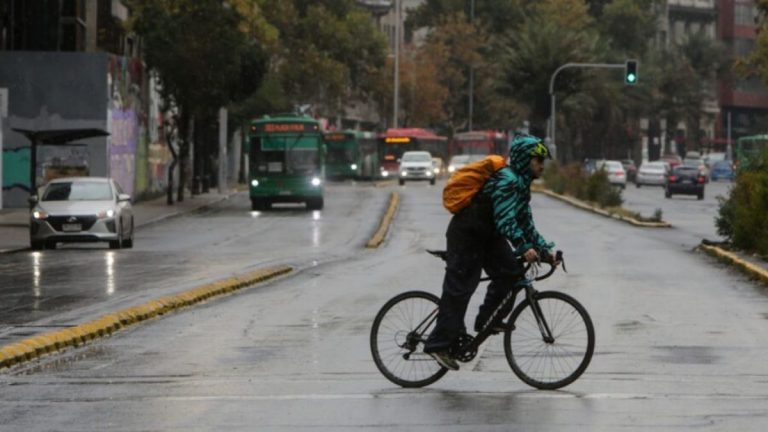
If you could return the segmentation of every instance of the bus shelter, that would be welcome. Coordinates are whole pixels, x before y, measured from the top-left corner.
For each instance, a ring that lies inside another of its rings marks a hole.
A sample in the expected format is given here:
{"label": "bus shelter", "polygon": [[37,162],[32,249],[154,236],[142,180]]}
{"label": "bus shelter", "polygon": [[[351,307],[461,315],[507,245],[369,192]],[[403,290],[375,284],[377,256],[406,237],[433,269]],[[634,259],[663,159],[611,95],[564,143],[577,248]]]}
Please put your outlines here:
{"label": "bus shelter", "polygon": [[34,130],[18,129],[14,128],[12,130],[21,134],[30,140],[31,145],[30,152],[30,195],[36,195],[37,191],[36,171],[37,163],[37,150],[39,145],[67,146],[72,145],[74,141],[90,138],[108,136],[109,132],[99,129],[92,128],[88,129],[60,129]]}

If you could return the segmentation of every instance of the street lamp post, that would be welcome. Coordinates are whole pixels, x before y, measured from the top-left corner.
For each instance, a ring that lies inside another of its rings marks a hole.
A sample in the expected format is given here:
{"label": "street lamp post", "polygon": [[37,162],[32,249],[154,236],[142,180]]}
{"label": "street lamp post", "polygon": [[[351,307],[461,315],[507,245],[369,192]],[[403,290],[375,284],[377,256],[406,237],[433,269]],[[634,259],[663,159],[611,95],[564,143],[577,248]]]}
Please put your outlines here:
{"label": "street lamp post", "polygon": [[393,112],[393,128],[398,128],[399,96],[399,54],[401,17],[400,16],[400,0],[394,0],[395,10],[395,17],[394,54],[394,89]]}
{"label": "street lamp post", "polygon": [[[473,89],[474,85],[474,69],[472,65],[470,65],[469,76],[469,85],[468,118],[468,130],[471,131],[473,130],[473,105],[474,93]],[[474,21],[475,15],[475,0],[470,0],[470,21],[471,25]]]}

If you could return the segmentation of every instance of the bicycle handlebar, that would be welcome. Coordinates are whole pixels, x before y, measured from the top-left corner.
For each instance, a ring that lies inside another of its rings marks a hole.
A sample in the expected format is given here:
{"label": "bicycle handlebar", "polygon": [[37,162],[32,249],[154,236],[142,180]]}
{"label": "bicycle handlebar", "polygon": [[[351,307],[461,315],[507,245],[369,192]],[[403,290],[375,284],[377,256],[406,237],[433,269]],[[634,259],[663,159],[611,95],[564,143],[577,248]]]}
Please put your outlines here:
{"label": "bicycle handlebar", "polygon": [[[549,277],[553,274],[557,267],[554,263],[562,264],[563,268],[563,271],[567,272],[565,265],[564,258],[564,254],[562,250],[557,250],[554,257],[549,254],[538,261],[534,263],[526,263],[526,273],[532,265],[541,265],[542,263],[550,265],[550,269],[546,273],[542,275],[538,275],[532,279],[535,281],[540,281]],[[522,255],[517,259],[523,260]]]}

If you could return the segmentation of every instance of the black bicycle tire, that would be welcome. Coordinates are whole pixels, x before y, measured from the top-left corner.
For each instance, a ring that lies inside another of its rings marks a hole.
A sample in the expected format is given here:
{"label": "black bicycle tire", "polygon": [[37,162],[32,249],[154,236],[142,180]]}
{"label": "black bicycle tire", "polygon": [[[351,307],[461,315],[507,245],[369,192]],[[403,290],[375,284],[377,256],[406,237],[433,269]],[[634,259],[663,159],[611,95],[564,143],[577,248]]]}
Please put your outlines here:
{"label": "black bicycle tire", "polygon": [[400,294],[394,297],[384,304],[377,314],[373,322],[370,335],[370,347],[374,362],[379,371],[390,381],[402,387],[409,388],[417,388],[426,386],[435,382],[441,378],[447,373],[448,369],[441,367],[433,374],[425,379],[413,381],[401,378],[388,369],[385,364],[379,353],[378,339],[377,337],[381,323],[386,315],[395,305],[408,298],[422,298],[434,302],[436,307],[440,299],[433,294],[422,291],[409,291]]}
{"label": "black bicycle tire", "polygon": [[545,390],[552,390],[564,387],[572,383],[582,375],[587,368],[594,353],[595,339],[594,327],[591,319],[586,309],[574,298],[566,294],[555,291],[544,291],[536,294],[538,299],[557,299],[566,302],[576,310],[583,321],[587,332],[587,347],[580,364],[571,374],[564,378],[556,381],[550,382],[541,381],[528,376],[517,364],[515,360],[511,339],[512,334],[515,330],[515,322],[520,315],[526,308],[530,307],[530,303],[527,299],[522,302],[516,307],[511,316],[509,321],[511,325],[507,329],[504,336],[504,343],[505,353],[508,363],[515,374],[525,383],[535,388]]}

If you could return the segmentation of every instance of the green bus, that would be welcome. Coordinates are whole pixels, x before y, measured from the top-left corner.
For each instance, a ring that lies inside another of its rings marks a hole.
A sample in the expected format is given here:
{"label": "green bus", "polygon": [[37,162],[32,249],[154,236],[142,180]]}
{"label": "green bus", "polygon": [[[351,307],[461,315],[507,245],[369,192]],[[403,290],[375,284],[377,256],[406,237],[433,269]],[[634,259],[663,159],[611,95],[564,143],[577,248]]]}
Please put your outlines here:
{"label": "green bus", "polygon": [[319,122],[307,116],[280,115],[273,117],[267,116],[250,122],[248,141],[250,189],[251,206],[253,210],[269,210],[274,202],[305,203],[308,210],[321,210],[324,204],[324,181],[323,162],[324,156],[323,137]]}
{"label": "green bus", "polygon": [[737,169],[749,167],[750,160],[758,157],[768,149],[768,135],[766,134],[759,135],[745,136],[737,139],[736,144],[734,161]]}
{"label": "green bus", "polygon": [[351,178],[373,178],[379,172],[378,165],[377,137],[373,132],[347,130],[335,132],[328,132],[323,135],[326,149],[325,168],[325,173],[328,178],[346,179]]}

